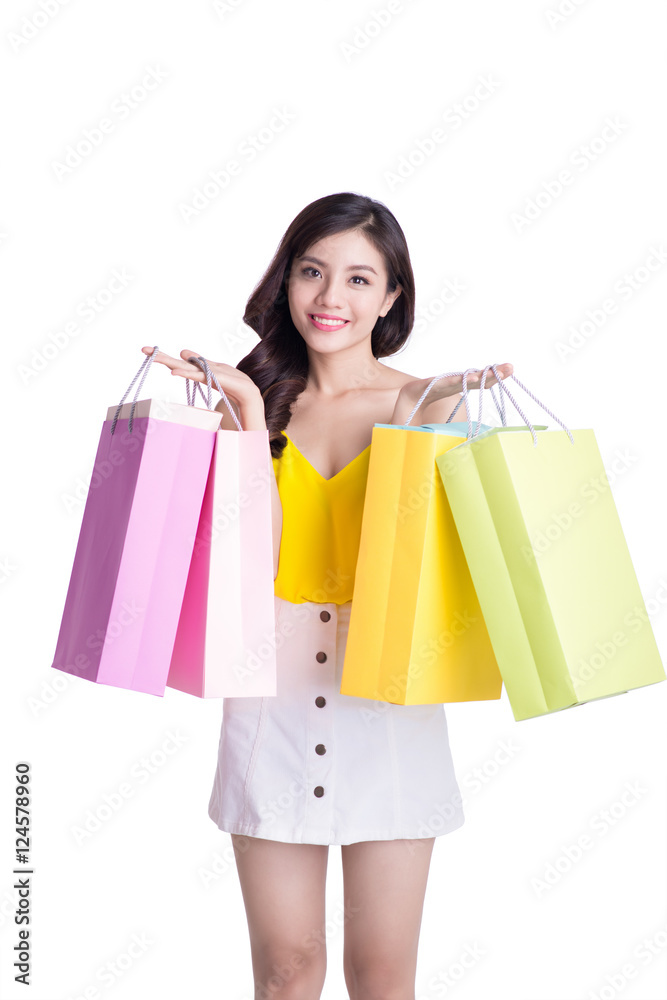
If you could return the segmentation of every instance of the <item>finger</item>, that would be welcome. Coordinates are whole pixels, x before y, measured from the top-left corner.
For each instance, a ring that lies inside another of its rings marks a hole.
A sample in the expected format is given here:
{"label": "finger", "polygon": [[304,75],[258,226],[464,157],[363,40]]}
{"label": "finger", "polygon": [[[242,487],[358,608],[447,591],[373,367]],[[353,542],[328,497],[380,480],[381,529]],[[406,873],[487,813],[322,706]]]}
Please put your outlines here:
{"label": "finger", "polygon": [[[503,381],[513,373],[513,366],[509,363],[504,363],[495,366],[501,376]],[[485,388],[489,388],[497,384],[499,380],[496,377],[493,371],[489,369],[485,383]],[[480,370],[479,377],[475,380],[480,381],[482,372]]]}
{"label": "finger", "polygon": [[[186,360],[193,356],[198,358],[201,357],[205,357],[199,352],[195,350],[184,349],[180,354],[181,359]],[[206,359],[211,367],[214,363],[210,361],[207,357]]]}
{"label": "finger", "polygon": [[189,366],[185,363],[183,358],[175,358],[159,351],[153,353],[153,347],[141,347],[144,353],[149,355],[154,354],[153,361],[163,364],[171,369],[179,369],[182,374],[185,370],[189,376],[195,373],[201,373],[201,368],[194,365]]}
{"label": "finger", "polygon": [[201,371],[197,371],[180,369],[171,369],[171,375],[183,376],[184,377],[195,381],[206,382],[206,377]]}

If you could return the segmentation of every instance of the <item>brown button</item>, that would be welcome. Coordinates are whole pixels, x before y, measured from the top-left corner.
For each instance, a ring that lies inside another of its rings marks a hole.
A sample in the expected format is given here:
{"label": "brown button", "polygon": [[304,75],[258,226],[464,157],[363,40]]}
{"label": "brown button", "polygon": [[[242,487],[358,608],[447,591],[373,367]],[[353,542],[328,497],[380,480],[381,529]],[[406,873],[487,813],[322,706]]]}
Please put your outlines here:
{"label": "brown button", "polygon": [[328,611],[324,610],[320,611],[320,616],[321,620],[325,622],[330,620],[331,616],[331,615]]}
{"label": "brown button", "polygon": [[324,792],[324,788],[321,786],[316,786],[314,789],[314,795],[318,797],[319,797],[323,796]]}
{"label": "brown button", "polygon": [[316,660],[321,663],[325,662],[327,659],[327,655],[325,652],[321,651],[316,654]]}
{"label": "brown button", "polygon": [[316,745],[315,750],[318,755],[322,755],[326,753],[326,749],[324,745],[323,744],[320,744]]}
{"label": "brown button", "polygon": [[326,703],[326,699],[322,696],[318,696],[315,700],[315,704],[319,707],[323,707]]}

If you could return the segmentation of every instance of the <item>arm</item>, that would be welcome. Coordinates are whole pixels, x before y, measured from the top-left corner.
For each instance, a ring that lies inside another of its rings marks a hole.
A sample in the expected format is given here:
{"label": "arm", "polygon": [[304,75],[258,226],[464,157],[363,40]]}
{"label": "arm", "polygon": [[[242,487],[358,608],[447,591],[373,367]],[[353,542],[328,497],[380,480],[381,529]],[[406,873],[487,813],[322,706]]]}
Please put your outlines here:
{"label": "arm", "polygon": [[[428,395],[424,401],[411,419],[410,427],[428,423],[445,423],[461,397],[461,392],[457,394],[430,401]],[[401,425],[405,423],[412,409],[423,391],[424,385],[416,394],[413,385],[409,383],[400,389],[391,420],[392,424]],[[457,419],[465,419],[465,407],[460,407],[457,413]],[[460,416],[463,410],[463,417]]]}
{"label": "arm", "polygon": [[[244,430],[267,430],[265,415],[264,404],[258,388],[255,393],[251,393],[238,405],[230,399],[231,403]],[[273,553],[274,581],[277,576],[282,529],[283,517],[282,506],[279,494],[276,478],[271,467],[270,482],[272,519]],[[221,429],[232,430],[238,430],[222,397],[215,406],[216,410],[222,412]]]}
{"label": "arm", "polygon": [[[411,425],[419,425],[425,423],[445,423],[452,412],[462,394],[462,375],[444,376],[430,386],[428,394],[411,420]],[[391,421],[392,424],[405,424],[412,409],[432,381],[432,378],[410,380],[401,387]],[[470,390],[479,388],[483,371],[470,369],[467,379],[467,383]],[[513,365],[505,363],[496,366],[502,380],[513,374]],[[489,370],[485,380],[485,389],[489,389],[499,382],[493,372]],[[462,421],[466,419],[465,405],[457,412],[457,419]]]}

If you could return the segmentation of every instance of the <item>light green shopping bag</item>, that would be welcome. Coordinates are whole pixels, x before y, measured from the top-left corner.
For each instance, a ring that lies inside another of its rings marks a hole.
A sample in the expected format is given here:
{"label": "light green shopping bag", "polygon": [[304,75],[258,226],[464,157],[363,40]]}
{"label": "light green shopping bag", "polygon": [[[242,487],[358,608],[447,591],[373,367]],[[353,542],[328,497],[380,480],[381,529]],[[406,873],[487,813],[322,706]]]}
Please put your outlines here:
{"label": "light green shopping bag", "polygon": [[[504,426],[481,432],[436,459],[515,720],[527,719],[665,680],[666,676],[608,482],[593,430],[536,431],[531,429]],[[502,381],[499,388],[514,402]]]}

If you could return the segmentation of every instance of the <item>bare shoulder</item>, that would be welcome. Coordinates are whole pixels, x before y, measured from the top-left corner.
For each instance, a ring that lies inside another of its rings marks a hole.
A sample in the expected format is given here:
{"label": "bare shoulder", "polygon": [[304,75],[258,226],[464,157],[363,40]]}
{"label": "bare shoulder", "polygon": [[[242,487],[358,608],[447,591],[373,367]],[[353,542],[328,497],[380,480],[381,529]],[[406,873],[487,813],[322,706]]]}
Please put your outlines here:
{"label": "bare shoulder", "polygon": [[413,374],[407,373],[383,364],[383,366],[386,370],[386,375],[383,373],[382,385],[379,385],[378,388],[392,389],[400,389],[404,385],[418,378]]}

